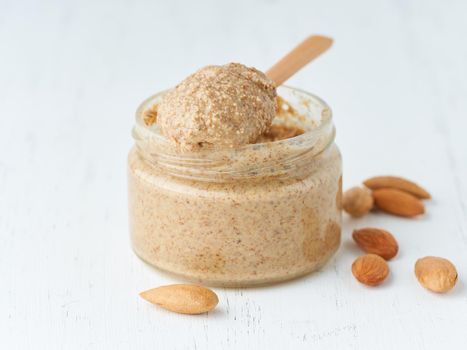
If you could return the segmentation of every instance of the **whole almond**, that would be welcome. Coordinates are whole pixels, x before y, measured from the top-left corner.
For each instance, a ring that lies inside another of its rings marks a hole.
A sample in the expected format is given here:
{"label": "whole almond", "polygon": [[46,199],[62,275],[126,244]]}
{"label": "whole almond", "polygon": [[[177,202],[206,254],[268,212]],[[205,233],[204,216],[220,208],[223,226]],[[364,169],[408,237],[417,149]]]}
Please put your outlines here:
{"label": "whole almond", "polygon": [[360,217],[367,214],[373,207],[373,198],[370,190],[366,188],[358,187],[353,187],[346,191],[343,196],[343,203],[342,201],[343,208],[347,213],[354,217]]}
{"label": "whole almond", "polygon": [[363,284],[371,286],[375,286],[381,284],[385,280],[389,273],[389,268],[385,260],[379,256],[374,254],[368,254],[363,256],[358,257],[352,264],[352,272],[356,279]]}
{"label": "whole almond", "polygon": [[381,229],[375,228],[361,228],[363,229],[354,230],[352,236],[357,245],[366,252],[378,255],[387,260],[392,258],[397,255],[398,251],[398,244],[396,240],[392,234],[387,231]]}
{"label": "whole almond", "polygon": [[400,216],[407,217],[413,217],[424,213],[425,209],[423,203],[419,199],[412,195],[408,193],[396,189],[384,188],[382,189],[377,189],[372,192],[376,207],[388,213]]}
{"label": "whole almond", "polygon": [[413,182],[409,180],[400,177],[392,176],[376,176],[368,179],[364,181],[365,186],[373,190],[384,188],[388,188],[397,189],[411,194],[418,198],[423,199],[430,199],[431,197],[430,193],[420,186]]}
{"label": "whole almond", "polygon": [[454,287],[457,281],[458,276],[456,268],[449,260],[438,257],[428,256],[417,260],[415,267],[415,274],[420,284],[425,288],[431,291],[439,293],[445,293]]}
{"label": "whole almond", "polygon": [[151,289],[140,293],[140,296],[151,303],[158,305],[168,310],[179,313],[186,314],[199,314],[207,312],[213,309],[218,303],[218,296],[211,290],[202,286],[181,284],[174,284]]}

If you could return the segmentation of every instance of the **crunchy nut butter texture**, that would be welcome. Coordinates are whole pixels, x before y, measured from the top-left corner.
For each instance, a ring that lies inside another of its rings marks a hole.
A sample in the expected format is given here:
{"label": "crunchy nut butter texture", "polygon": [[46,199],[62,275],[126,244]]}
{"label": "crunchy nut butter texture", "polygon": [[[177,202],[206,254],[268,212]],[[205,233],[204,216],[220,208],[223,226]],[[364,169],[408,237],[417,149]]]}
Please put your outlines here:
{"label": "crunchy nut butter texture", "polygon": [[[286,179],[264,178],[260,181],[209,182],[186,179],[175,179],[162,170],[149,164],[133,149],[129,157],[129,185],[130,225],[134,250],[144,260],[161,269],[194,281],[212,285],[233,286],[243,286],[267,283],[289,279],[308,273],[321,267],[337,250],[340,240],[341,211],[336,205],[336,198],[339,194],[340,158],[337,148],[333,146],[307,164],[308,168],[316,169],[312,174],[298,180],[291,178]],[[273,147],[274,143],[262,145],[261,152]]]}
{"label": "crunchy nut butter texture", "polygon": [[[158,268],[199,283],[223,286],[246,286],[277,282],[301,276],[319,268],[334,254],[340,245],[342,196],[342,173],[340,152],[333,142],[334,130],[322,103],[297,90],[293,90],[284,96],[294,102],[290,103],[278,97],[273,125],[268,125],[245,147],[210,147],[204,145],[190,153],[180,149],[160,135],[161,103],[164,95],[148,100],[138,116],[139,120],[134,130],[135,146],[129,154],[128,165],[130,228],[133,248],[139,257]],[[301,96],[307,101],[311,99],[307,108],[301,108]]]}
{"label": "crunchy nut butter texture", "polygon": [[183,149],[195,149],[207,145],[235,147],[255,142],[261,134],[268,130],[275,116],[276,106],[276,90],[273,82],[258,70],[236,63],[231,63],[221,66],[209,65],[192,74],[165,95],[160,104],[157,113],[157,121],[163,135]]}

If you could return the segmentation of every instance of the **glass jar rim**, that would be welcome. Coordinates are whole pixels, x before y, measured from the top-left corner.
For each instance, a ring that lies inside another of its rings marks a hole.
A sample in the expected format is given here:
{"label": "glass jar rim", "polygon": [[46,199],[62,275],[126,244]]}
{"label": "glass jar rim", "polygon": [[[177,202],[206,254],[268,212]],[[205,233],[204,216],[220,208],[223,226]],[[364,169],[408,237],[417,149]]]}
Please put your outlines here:
{"label": "glass jar rim", "polygon": [[[320,124],[312,129],[306,130],[303,134],[293,137],[298,139],[308,138],[313,135],[319,134],[324,129],[333,122],[333,115],[332,110],[328,104],[323,99],[316,95],[299,88],[292,87],[287,85],[283,85],[277,88],[283,90],[294,91],[308,97],[310,101],[314,101],[322,107],[322,115],[320,116],[326,118],[320,121]],[[158,128],[152,128],[147,126],[144,121],[144,112],[154,104],[154,100],[166,93],[170,89],[166,89],[150,96],[144,100],[138,107],[135,114],[135,127],[141,127],[161,142],[169,144],[169,141],[160,133]],[[251,148],[264,143],[256,143],[240,146],[235,149],[239,150]],[[275,143],[286,143],[293,138],[288,138],[283,140],[271,141]]]}
{"label": "glass jar rim", "polygon": [[[334,141],[335,131],[332,121],[332,111],[326,102],[317,96],[301,89],[281,85],[278,89],[278,95],[282,97],[284,93],[288,96],[284,99],[294,108],[299,108],[303,112],[304,122],[312,122],[311,103],[316,110],[313,116],[315,124],[306,128],[304,134],[281,140],[250,144],[235,148],[218,148],[188,152],[182,152],[161,134],[156,122],[148,126],[144,121],[144,113],[161,98],[167,90],[158,93],[146,99],[141,103],[136,112],[136,122],[132,132],[137,147],[146,160],[165,169],[170,174],[179,177],[209,181],[219,181],[257,177],[274,176],[287,176],[297,167],[305,165],[307,161],[323,151]],[[290,103],[289,97],[299,99],[294,103]],[[254,163],[246,159],[254,159]]]}

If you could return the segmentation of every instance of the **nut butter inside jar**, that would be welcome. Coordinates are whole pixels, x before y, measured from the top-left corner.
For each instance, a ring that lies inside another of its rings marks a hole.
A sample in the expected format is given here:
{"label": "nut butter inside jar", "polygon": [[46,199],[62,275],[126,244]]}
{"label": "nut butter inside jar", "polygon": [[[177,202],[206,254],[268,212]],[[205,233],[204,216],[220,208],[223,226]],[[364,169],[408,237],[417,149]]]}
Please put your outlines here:
{"label": "nut butter inside jar", "polygon": [[341,156],[334,142],[335,131],[329,106],[319,98],[303,91],[288,87],[280,87],[277,92],[283,99],[273,124],[297,127],[305,131],[301,135],[276,141],[260,140],[266,142],[247,145],[237,148],[218,149],[207,146],[200,151],[188,153],[179,151],[160,134],[156,123],[148,126],[144,121],[144,112],[161,99],[163,92],[148,99],[138,108],[133,135],[136,145],[130,150],[128,162],[130,231],[133,248],[137,255],[153,266],[191,280],[210,285],[229,286],[247,286],[282,281],[304,275],[318,269],[332,256],[339,246],[341,231]]}

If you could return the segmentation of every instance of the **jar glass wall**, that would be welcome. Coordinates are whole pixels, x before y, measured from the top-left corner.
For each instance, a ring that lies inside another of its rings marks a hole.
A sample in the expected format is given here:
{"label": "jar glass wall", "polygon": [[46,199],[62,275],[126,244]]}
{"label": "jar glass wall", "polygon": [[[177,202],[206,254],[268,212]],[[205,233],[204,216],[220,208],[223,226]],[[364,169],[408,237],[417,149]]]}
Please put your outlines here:
{"label": "jar glass wall", "polygon": [[276,282],[304,275],[322,266],[339,247],[341,228],[341,157],[334,140],[335,133],[329,107],[319,98],[297,89],[280,87],[277,92],[286,102],[284,118],[276,118],[275,123],[298,126],[306,130],[302,135],[279,141],[248,145],[235,149],[207,149],[201,152],[181,153],[166,141],[160,134],[156,124],[148,126],[143,123],[143,112],[159,100],[163,93],[152,97],[143,103],[138,110],[134,131],[135,145],[130,152],[128,162],[130,231],[134,251],[145,261],[158,268],[194,281],[212,285],[243,286]]}

